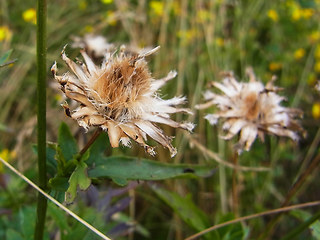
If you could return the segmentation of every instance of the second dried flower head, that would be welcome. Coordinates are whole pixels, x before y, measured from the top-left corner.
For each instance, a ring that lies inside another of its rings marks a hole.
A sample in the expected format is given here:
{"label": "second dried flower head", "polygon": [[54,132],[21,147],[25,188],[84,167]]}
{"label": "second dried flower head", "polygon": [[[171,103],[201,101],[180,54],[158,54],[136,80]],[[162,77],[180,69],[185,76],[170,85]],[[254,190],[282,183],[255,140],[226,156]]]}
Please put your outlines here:
{"label": "second dried flower head", "polygon": [[171,143],[171,137],[168,137],[156,124],[158,123],[165,124],[175,128],[182,128],[191,131],[194,126],[191,122],[180,123],[170,119],[170,114],[181,112],[191,114],[189,109],[176,107],[187,100],[183,97],[175,97],[171,99],[165,100],[159,97],[157,90],[161,87],[169,80],[176,76],[176,72],[172,71],[165,78],[157,80],[153,79],[147,65],[145,57],[155,52],[159,47],[147,52],[141,52],[138,54],[126,53],[124,46],[118,54],[109,52],[105,56],[103,63],[99,67],[95,64],[85,51],[81,51],[84,61],[77,64],[68,58],[63,49],[62,57],[72,72],[58,76],[56,62],[51,69],[55,78],[61,84],[61,89],[68,98],[74,100],[79,103],[78,108],[71,110],[66,102],[63,106],[67,115],[78,122],[78,124],[87,130],[92,126],[97,126],[108,132],[110,142],[112,147],[118,147],[120,142],[126,146],[130,146],[130,139],[135,141],[145,148],[149,154],[154,155],[154,148],[149,146],[145,142],[148,136],[169,149],[172,157],[176,154],[176,150]]}
{"label": "second dried flower head", "polygon": [[222,128],[228,132],[223,138],[227,140],[231,139],[240,132],[240,138],[236,148],[240,154],[243,149],[248,151],[258,135],[261,140],[264,140],[264,133],[280,136],[285,136],[295,140],[299,139],[299,132],[304,134],[304,130],[296,120],[297,117],[302,117],[302,111],[298,109],[281,106],[280,104],[285,98],[276,93],[281,90],[273,85],[275,77],[264,86],[261,82],[257,80],[251,68],[247,68],[247,73],[249,76],[249,82],[238,82],[231,72],[226,73],[222,83],[214,82],[211,84],[222,92],[222,94],[217,94],[208,90],[204,93],[204,97],[207,102],[196,107],[200,110],[214,105],[220,110],[216,113],[212,114],[207,114],[205,118],[214,126],[220,119],[223,123]]}

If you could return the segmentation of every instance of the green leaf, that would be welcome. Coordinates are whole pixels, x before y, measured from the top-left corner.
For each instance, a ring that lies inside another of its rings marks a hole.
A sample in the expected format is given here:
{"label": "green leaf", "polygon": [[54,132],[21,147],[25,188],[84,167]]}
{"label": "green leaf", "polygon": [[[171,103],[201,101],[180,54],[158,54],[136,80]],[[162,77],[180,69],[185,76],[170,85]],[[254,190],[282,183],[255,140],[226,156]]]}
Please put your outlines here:
{"label": "green leaf", "polygon": [[296,227],[285,236],[281,239],[283,240],[287,240],[292,239],[298,236],[302,232],[309,228],[313,237],[318,240],[320,239],[320,221],[317,219],[320,219],[320,211],[317,212],[313,214],[311,214],[303,210],[295,210],[291,212],[291,214],[302,221],[300,225]]}
{"label": "green leaf", "polygon": [[57,176],[49,180],[49,185],[51,189],[64,192],[67,191],[67,190],[69,186],[68,178],[66,177]]}
{"label": "green leaf", "polygon": [[19,212],[20,218],[20,223],[23,235],[25,240],[30,240],[34,239],[34,232],[36,220],[36,211],[35,207],[24,207],[26,208],[22,208]]}
{"label": "green leaf", "polygon": [[106,133],[105,132],[101,132],[99,136],[90,147],[89,149],[90,153],[89,159],[85,162],[89,165],[93,164],[97,159],[101,158],[108,145],[107,142],[108,142],[108,138]]}
{"label": "green leaf", "polygon": [[[157,185],[152,185],[151,187],[159,197],[169,205],[188,225],[193,228],[197,231],[201,231],[209,227],[210,227],[210,222],[206,214],[194,204],[192,199],[191,199],[190,195],[183,197],[174,192],[170,192],[162,188],[155,186]],[[212,232],[203,236],[207,239],[220,239],[216,232]]]}
{"label": "green leaf", "polygon": [[11,49],[9,50],[3,54],[0,58],[0,65],[3,65],[9,58],[13,50]]}
{"label": "green leaf", "polygon": [[21,234],[16,231],[12,229],[8,229],[6,232],[6,239],[11,240],[24,240],[24,239],[21,235]]}
{"label": "green leaf", "polygon": [[87,166],[82,160],[77,166],[75,170],[72,174],[69,180],[69,187],[66,193],[66,202],[68,203],[72,203],[76,196],[78,185],[81,190],[85,190],[89,187],[91,183],[91,179],[87,177]]}
{"label": "green leaf", "polygon": [[[222,240],[232,240],[245,239],[245,235],[248,233],[245,231],[249,230],[244,227],[243,227],[241,223],[234,223],[236,224],[231,224],[224,227],[222,227],[216,230]],[[227,213],[220,218],[218,223],[222,223],[235,219],[234,214],[232,213]]]}
{"label": "green leaf", "polygon": [[96,163],[93,169],[90,169],[88,173],[89,177],[94,178],[112,178],[118,182],[125,183],[125,180],[161,180],[170,178],[185,177],[207,177],[211,175],[215,170],[206,166],[204,166],[181,164],[176,165],[172,164],[162,163],[145,159],[126,157],[121,157],[118,156],[114,157],[101,157],[95,161]]}
{"label": "green leaf", "polygon": [[78,147],[76,141],[72,135],[67,125],[63,122],[62,122],[59,128],[58,143],[61,149],[63,155],[66,161],[67,162],[72,160],[75,154],[77,154],[79,150],[78,151]]}
{"label": "green leaf", "polygon": [[[54,204],[50,202],[48,204],[48,215],[52,217],[56,224],[59,226],[61,234],[64,235],[69,234],[67,233],[71,232],[71,228],[69,227],[67,219],[68,219],[63,211]],[[63,236],[62,239],[64,239]]]}

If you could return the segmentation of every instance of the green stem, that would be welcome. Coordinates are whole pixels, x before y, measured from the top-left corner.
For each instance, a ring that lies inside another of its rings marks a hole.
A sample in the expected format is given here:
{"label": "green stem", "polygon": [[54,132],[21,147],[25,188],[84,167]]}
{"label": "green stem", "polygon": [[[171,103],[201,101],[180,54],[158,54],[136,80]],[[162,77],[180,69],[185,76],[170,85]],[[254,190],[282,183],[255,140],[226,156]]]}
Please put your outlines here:
{"label": "green stem", "polygon": [[[46,153],[46,25],[47,5],[46,0],[38,0],[37,3],[37,102],[38,110],[37,108],[38,131],[38,164],[39,186],[41,189],[46,190],[47,186]],[[34,239],[37,240],[42,240],[43,238],[47,205],[47,199],[43,195],[39,193],[38,197],[37,208],[37,215]]]}

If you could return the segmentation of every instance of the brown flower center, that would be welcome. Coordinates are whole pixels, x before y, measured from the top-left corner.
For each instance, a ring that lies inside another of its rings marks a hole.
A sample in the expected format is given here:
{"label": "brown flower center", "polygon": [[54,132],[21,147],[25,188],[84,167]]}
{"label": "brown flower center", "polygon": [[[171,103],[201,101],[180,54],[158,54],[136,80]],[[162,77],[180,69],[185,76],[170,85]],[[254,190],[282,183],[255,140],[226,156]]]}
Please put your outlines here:
{"label": "brown flower center", "polygon": [[260,109],[259,106],[258,101],[258,97],[259,95],[255,92],[250,92],[244,99],[244,101],[246,109],[245,117],[249,120],[256,120],[258,117]]}
{"label": "brown flower center", "polygon": [[[93,87],[94,90],[98,93],[104,104],[107,104],[104,114],[111,118],[116,120],[123,115],[129,113],[128,109],[133,106],[133,104],[140,100],[143,95],[150,89],[150,82],[151,76],[149,72],[145,60],[140,60],[139,62],[135,62],[135,58],[123,57],[125,58],[116,59],[111,63],[111,67],[100,76]],[[133,115],[128,118],[134,117]]]}

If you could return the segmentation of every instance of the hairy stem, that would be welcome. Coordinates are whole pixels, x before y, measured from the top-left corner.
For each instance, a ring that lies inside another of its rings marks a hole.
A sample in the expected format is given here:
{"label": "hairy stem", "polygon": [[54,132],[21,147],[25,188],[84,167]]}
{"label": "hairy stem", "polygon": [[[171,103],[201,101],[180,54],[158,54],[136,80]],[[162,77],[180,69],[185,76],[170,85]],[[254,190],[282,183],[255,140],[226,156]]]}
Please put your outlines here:
{"label": "hairy stem", "polygon": [[[46,7],[47,5],[46,0],[38,0],[37,3],[37,105],[38,135],[38,164],[39,186],[41,189],[46,190],[47,185],[46,154],[46,13]],[[39,193],[38,195],[37,210],[37,215],[35,231],[34,240],[42,240],[44,231],[45,221],[47,206],[47,199],[43,195]]]}

